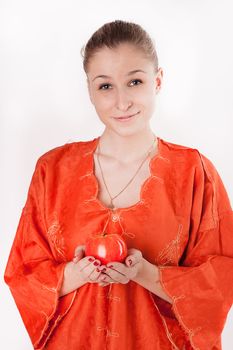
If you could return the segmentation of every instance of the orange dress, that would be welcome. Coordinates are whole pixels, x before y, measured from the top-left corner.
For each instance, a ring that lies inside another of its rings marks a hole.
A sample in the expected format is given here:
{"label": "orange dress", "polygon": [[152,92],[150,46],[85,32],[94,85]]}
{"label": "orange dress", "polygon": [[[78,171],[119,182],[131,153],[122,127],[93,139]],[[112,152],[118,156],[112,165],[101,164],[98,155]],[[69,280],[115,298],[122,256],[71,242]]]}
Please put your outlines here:
{"label": "orange dress", "polygon": [[[142,185],[139,202],[126,208],[111,209],[102,204],[98,198],[98,182],[94,172],[94,153],[99,141],[99,137],[87,141],[72,142],[50,150],[41,156],[37,161],[30,185],[25,206],[24,205],[5,271],[4,278],[9,287],[33,345],[34,349],[61,350],[166,350],[170,349],[187,350],[221,350],[221,335],[233,298],[233,213],[227,193],[219,175],[211,161],[195,149],[170,143],[158,137],[158,153],[150,161],[150,175]],[[95,283],[89,283],[62,297],[58,297],[62,281],[65,264],[73,258],[74,250],[78,245],[84,245],[87,236],[104,231],[122,234],[129,248],[135,248],[141,250],[145,259],[159,267],[160,281],[165,291],[173,300],[172,305],[131,280],[128,284],[113,284],[103,287]]]}

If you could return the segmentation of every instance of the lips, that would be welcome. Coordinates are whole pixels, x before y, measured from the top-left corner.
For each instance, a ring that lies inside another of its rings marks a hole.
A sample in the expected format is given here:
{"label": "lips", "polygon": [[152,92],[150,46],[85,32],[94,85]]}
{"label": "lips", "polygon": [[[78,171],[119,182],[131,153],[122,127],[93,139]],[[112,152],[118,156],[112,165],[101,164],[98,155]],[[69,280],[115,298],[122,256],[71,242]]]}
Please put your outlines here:
{"label": "lips", "polygon": [[131,115],[116,117],[113,118],[117,119],[122,120],[131,118],[132,117],[139,113],[138,111],[137,113]]}

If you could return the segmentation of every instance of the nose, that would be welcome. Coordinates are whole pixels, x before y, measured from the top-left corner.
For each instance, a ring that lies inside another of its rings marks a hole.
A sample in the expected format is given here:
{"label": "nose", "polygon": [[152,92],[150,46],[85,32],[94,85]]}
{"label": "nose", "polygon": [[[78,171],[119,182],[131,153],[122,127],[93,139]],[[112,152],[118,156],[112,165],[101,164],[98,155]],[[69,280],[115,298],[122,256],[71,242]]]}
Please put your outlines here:
{"label": "nose", "polygon": [[126,111],[132,106],[132,102],[128,95],[127,94],[124,90],[120,91],[118,90],[116,98],[116,105],[117,109],[118,109],[122,111]]}

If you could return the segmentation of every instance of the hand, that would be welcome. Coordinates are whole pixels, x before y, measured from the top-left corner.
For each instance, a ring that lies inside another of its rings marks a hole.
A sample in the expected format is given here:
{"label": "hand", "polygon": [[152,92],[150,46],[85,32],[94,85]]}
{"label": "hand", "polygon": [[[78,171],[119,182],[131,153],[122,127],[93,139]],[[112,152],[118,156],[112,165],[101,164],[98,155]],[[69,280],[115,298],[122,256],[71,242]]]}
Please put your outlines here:
{"label": "hand", "polygon": [[100,268],[102,272],[100,277],[101,281],[99,284],[101,286],[105,286],[109,284],[110,283],[120,283],[125,284],[129,282],[129,280],[131,280],[135,278],[142,268],[143,258],[141,251],[133,248],[132,248],[128,250],[129,254],[125,260],[125,264],[117,262],[112,262],[107,264],[107,266],[103,265],[102,264]]}
{"label": "hand", "polygon": [[77,264],[78,272],[80,275],[81,279],[85,282],[93,283],[97,283],[101,282],[101,271],[96,268],[101,265],[101,262],[97,259],[91,256],[87,256],[83,257],[85,252],[85,246],[77,246],[75,250],[74,258],[73,259],[73,263]]}

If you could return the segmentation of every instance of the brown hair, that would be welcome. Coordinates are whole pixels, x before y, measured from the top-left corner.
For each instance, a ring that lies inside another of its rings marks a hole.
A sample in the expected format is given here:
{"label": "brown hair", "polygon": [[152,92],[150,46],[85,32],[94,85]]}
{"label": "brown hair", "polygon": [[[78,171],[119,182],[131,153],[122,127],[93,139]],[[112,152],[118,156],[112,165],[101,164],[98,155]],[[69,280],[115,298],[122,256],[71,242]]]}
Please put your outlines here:
{"label": "brown hair", "polygon": [[112,48],[116,48],[119,44],[124,43],[129,43],[134,45],[143,51],[146,57],[153,62],[155,69],[156,73],[158,69],[158,59],[156,51],[154,44],[152,40],[148,34],[140,25],[130,22],[120,20],[116,20],[105,24],[96,31],[95,31],[86,44],[82,47],[81,52],[83,59],[83,67],[85,72],[88,73],[88,64],[90,60],[94,55],[97,51],[104,47]]}

